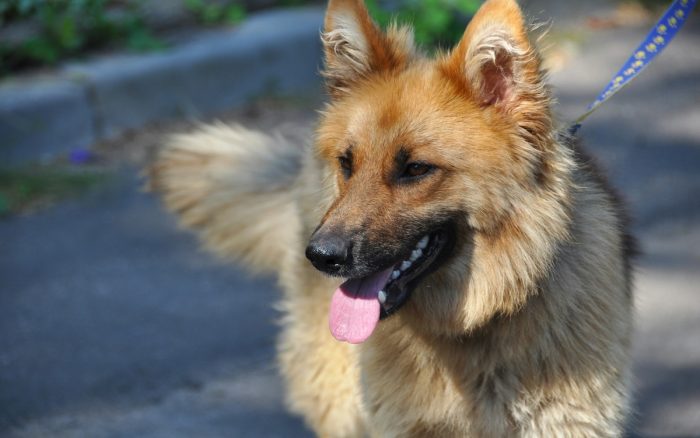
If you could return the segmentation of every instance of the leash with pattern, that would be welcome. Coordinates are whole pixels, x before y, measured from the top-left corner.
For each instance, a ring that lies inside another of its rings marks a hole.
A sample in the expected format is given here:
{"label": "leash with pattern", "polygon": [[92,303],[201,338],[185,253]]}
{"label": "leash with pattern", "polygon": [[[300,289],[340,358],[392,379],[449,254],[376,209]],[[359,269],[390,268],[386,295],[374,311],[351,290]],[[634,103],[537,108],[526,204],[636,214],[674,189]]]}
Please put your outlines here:
{"label": "leash with pattern", "polygon": [[606,101],[639,75],[664,48],[669,44],[679,31],[696,4],[697,0],[675,0],[638,47],[593,103],[589,105],[585,113],[571,123],[569,132],[572,136],[576,134],[584,120]]}

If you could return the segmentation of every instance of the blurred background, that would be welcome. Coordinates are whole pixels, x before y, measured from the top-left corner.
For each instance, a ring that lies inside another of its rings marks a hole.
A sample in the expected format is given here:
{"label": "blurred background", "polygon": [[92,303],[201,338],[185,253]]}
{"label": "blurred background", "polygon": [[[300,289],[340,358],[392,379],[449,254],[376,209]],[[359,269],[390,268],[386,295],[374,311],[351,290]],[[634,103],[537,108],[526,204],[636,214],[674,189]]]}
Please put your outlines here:
{"label": "blurred background", "polygon": [[[317,74],[322,60],[318,35],[324,2],[296,0],[209,1],[205,0],[0,0],[0,437],[307,437],[311,432],[283,409],[281,384],[273,363],[277,313],[271,308],[279,293],[271,278],[254,278],[201,250],[194,235],[179,229],[154,196],[143,192],[141,174],[167,136],[215,120],[292,133],[312,129],[325,97]],[[700,17],[695,14],[668,49],[635,81],[597,111],[579,132],[629,203],[643,253],[636,274],[637,327],[634,344],[634,408],[628,435],[643,437],[700,437],[700,49]],[[562,126],[583,112],[636,47],[668,3],[656,0],[594,1],[521,0],[528,17],[549,29],[540,42],[556,97]],[[481,2],[477,0],[369,0],[367,6],[382,26],[393,17],[415,24],[417,40],[428,50],[452,46]]]}

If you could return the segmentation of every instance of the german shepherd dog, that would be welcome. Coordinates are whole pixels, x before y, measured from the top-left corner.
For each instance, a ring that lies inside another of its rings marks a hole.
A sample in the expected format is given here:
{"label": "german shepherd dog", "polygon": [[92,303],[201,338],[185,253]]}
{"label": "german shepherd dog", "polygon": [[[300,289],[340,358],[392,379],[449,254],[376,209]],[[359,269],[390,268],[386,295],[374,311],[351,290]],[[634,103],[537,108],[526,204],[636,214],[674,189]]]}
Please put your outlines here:
{"label": "german shepherd dog", "polygon": [[185,225],[201,231],[205,243],[219,254],[234,257],[257,271],[276,272],[282,288],[282,331],[278,345],[279,366],[286,383],[288,405],[321,437],[602,437],[622,435],[628,408],[632,298],[629,260],[632,247],[621,206],[589,159],[556,125],[537,50],[529,37],[522,13],[514,0],[487,0],[469,24],[460,42],[451,50],[429,57],[416,50],[410,28],[393,25],[383,32],[374,24],[361,0],[329,0],[322,37],[325,53],[324,74],[331,99],[321,114],[313,147],[241,127],[207,126],[194,133],[173,138],[151,169],[151,183]]}

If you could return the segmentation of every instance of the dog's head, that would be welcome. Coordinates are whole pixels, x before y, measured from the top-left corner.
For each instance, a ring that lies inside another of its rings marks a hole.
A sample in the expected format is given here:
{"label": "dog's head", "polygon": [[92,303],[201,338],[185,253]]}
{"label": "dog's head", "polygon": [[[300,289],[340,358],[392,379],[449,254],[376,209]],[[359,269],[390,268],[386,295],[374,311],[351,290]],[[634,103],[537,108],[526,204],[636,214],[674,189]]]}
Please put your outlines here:
{"label": "dog's head", "polygon": [[[500,312],[512,311],[526,299],[509,290],[536,275],[538,254],[519,254],[523,261],[510,259],[528,247],[504,249],[514,239],[529,239],[534,231],[522,218],[522,214],[543,214],[531,209],[544,208],[541,194],[561,190],[556,157],[560,152],[554,143],[549,92],[543,81],[538,54],[529,39],[520,10],[513,0],[487,0],[468,26],[460,42],[449,52],[428,60],[415,49],[411,29],[392,25],[385,33],[375,26],[361,0],[330,0],[323,35],[326,59],[325,75],[332,100],[324,111],[318,133],[317,154],[329,177],[333,200],[309,242],[305,255],[322,272],[350,279],[335,293],[331,307],[331,328],[337,338],[360,343],[372,332],[378,318],[402,310],[439,331],[462,332]],[[515,275],[512,270],[528,270]],[[516,269],[516,262],[527,266]]]}

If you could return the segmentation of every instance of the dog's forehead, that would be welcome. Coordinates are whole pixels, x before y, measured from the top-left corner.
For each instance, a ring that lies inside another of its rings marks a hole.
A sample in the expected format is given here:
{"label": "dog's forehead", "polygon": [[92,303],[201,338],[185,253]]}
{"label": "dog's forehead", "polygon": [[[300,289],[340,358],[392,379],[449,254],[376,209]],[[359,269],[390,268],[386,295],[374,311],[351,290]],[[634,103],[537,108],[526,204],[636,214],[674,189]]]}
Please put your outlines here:
{"label": "dog's forehead", "polygon": [[366,147],[386,149],[391,145],[409,146],[429,142],[440,136],[442,130],[455,126],[454,120],[467,123],[471,116],[463,105],[456,104],[461,98],[450,94],[449,87],[445,86],[444,79],[432,71],[410,69],[402,73],[386,77],[381,77],[370,83],[354,97],[347,115],[347,131],[352,138]]}
{"label": "dog's forehead", "polygon": [[359,102],[354,108],[348,119],[347,131],[355,148],[366,150],[370,153],[375,154],[391,149],[394,144],[404,143],[411,134],[412,128],[405,120],[409,118],[406,113],[411,111],[406,108],[396,99],[381,99],[378,95]]}

